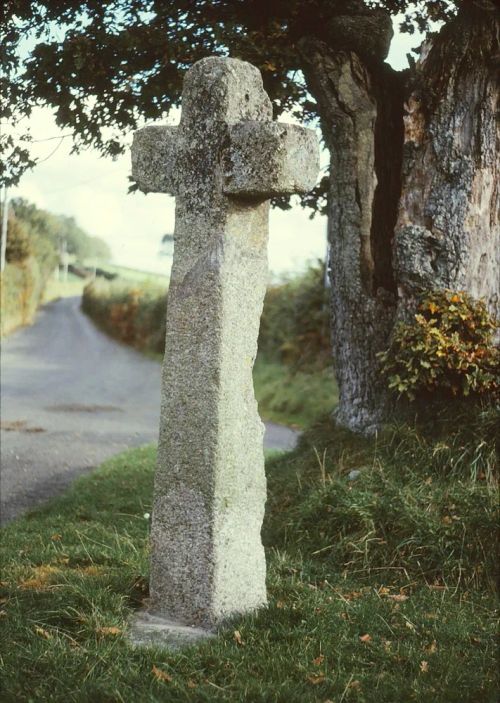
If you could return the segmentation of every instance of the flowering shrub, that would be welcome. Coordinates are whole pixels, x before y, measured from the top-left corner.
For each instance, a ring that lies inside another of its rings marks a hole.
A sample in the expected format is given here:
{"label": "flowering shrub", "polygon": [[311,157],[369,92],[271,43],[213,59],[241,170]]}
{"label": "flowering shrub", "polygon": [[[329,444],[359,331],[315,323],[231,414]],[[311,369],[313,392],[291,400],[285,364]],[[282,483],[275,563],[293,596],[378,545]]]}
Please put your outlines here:
{"label": "flowering shrub", "polygon": [[413,322],[409,324],[400,324],[396,327],[388,350],[378,355],[382,365],[382,372],[388,381],[389,388],[410,399],[426,393],[451,395],[457,397],[472,394],[492,396],[498,396],[500,391],[500,350],[493,344],[493,335],[498,323],[490,317],[484,302],[474,300],[465,293],[446,290],[428,293],[422,297]]}

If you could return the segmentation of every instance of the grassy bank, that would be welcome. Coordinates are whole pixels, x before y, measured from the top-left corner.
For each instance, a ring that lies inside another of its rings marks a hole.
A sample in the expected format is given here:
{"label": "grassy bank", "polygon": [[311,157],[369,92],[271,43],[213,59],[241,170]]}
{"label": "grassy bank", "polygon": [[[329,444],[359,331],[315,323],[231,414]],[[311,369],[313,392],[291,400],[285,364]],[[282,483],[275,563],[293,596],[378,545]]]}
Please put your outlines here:
{"label": "grassy bank", "polygon": [[130,613],[146,604],[148,522],[143,515],[150,511],[155,450],[146,447],[114,458],[93,474],[80,480],[66,496],[5,528],[2,543],[2,701],[106,702],[115,701],[259,701],[300,703],[312,701],[487,703],[497,701],[494,540],[497,533],[497,496],[493,484],[494,418],[490,416],[462,428],[457,422],[441,429],[400,428],[389,431],[374,442],[353,437],[324,421],[305,434],[297,451],[267,461],[269,497],[263,535],[267,552],[269,607],[228,624],[216,640],[180,653],[130,649],[125,634]]}
{"label": "grassy bank", "polygon": [[293,369],[286,365],[266,358],[263,354],[258,354],[253,374],[255,393],[259,406],[259,411],[263,419],[303,429],[311,425],[318,417],[332,411],[337,402],[337,388],[332,367],[314,371]]}

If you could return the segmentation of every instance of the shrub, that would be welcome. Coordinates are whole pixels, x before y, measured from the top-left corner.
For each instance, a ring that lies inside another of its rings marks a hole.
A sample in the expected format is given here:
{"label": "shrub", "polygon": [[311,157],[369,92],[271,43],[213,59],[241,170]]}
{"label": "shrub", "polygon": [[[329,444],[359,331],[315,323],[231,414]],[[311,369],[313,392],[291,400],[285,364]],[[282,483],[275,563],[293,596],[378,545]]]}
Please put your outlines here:
{"label": "shrub", "polygon": [[30,256],[20,263],[7,263],[0,281],[1,315],[1,334],[5,335],[20,326],[32,323],[43,295],[44,285],[44,280],[38,261],[34,257]]}
{"label": "shrub", "polygon": [[408,324],[399,324],[395,330],[388,350],[379,354],[383,374],[388,381],[389,388],[411,400],[423,395],[451,397],[461,397],[473,394],[479,396],[498,396],[500,389],[500,352],[493,342],[493,337],[497,324],[489,315],[484,302],[474,300],[465,293],[443,290],[425,294],[420,301],[414,321]]}
{"label": "shrub", "polygon": [[279,361],[295,368],[324,369],[331,364],[330,319],[328,293],[324,285],[324,265],[319,262],[310,266],[304,274],[276,285],[270,285],[267,291],[260,325],[259,342],[259,351],[271,360]]}
{"label": "shrub", "polygon": [[155,353],[164,353],[166,307],[166,291],[158,286],[143,283],[140,288],[125,281],[115,280],[114,282],[98,280],[85,287],[82,300],[82,309],[104,329],[110,334],[120,340],[137,348]]}

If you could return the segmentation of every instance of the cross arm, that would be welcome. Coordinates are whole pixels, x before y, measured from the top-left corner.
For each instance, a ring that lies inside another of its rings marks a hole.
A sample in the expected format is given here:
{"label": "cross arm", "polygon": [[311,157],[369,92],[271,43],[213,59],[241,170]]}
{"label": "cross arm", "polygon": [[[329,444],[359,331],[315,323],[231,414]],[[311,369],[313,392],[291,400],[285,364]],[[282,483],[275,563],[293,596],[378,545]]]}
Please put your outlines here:
{"label": "cross arm", "polygon": [[177,127],[162,125],[153,125],[142,128],[134,133],[132,148],[132,178],[137,183],[140,190],[145,193],[151,192],[166,193],[175,195],[178,189],[177,176]]}
{"label": "cross arm", "polygon": [[275,122],[267,122],[245,121],[230,126],[229,144],[225,158],[224,192],[229,195],[251,198],[270,198],[274,196],[309,192],[315,185],[319,169],[319,147],[317,135],[313,130],[294,125]]}

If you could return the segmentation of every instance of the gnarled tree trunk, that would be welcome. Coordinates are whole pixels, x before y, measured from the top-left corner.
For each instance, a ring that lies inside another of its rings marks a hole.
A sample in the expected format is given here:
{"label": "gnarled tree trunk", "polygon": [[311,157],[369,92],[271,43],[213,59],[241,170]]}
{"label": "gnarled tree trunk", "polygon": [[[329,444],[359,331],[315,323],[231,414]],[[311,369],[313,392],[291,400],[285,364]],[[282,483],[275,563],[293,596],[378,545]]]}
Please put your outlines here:
{"label": "gnarled tree trunk", "polygon": [[499,80],[498,10],[487,12],[485,4],[473,4],[451,24],[446,26],[434,43],[423,49],[406,103],[403,181],[395,234],[394,263],[398,284],[400,310],[411,307],[415,296],[421,290],[440,288],[468,291],[473,297],[485,299],[492,313],[499,314],[500,276],[500,193],[498,180],[499,138],[498,122]]}
{"label": "gnarled tree trunk", "polygon": [[[485,297],[493,309],[498,305],[499,275],[498,182],[498,137],[495,126],[495,113],[498,97],[495,58],[498,54],[498,16],[471,3],[437,37],[413,72],[397,73],[383,62],[388,46],[387,16],[371,16],[363,38],[363,18],[356,17],[356,34],[352,36],[353,51],[345,48],[350,36],[345,17],[332,20],[332,42],[309,37],[301,41],[301,50],[308,87],[318,103],[323,133],[331,155],[329,206],[329,226],[333,351],[339,390],[338,422],[356,431],[372,432],[385,418],[389,406],[377,363],[377,352],[386,349],[395,321],[411,309],[418,294],[427,289],[446,288],[469,291],[474,297]],[[342,51],[335,47],[335,36],[342,36]],[[380,38],[374,49],[373,36]]]}

